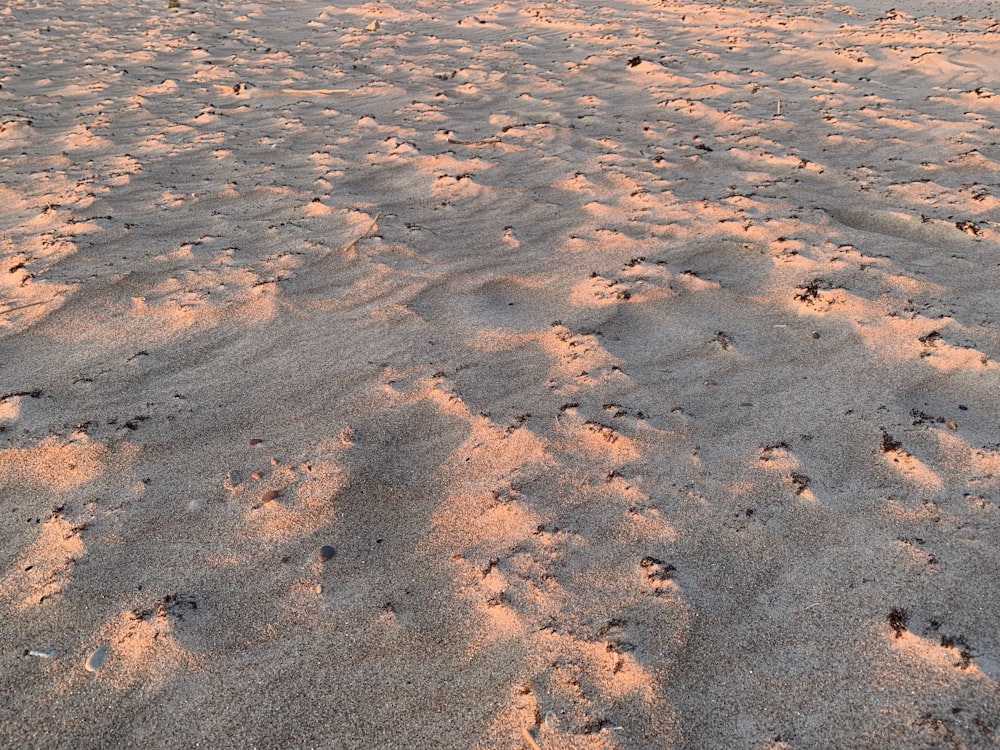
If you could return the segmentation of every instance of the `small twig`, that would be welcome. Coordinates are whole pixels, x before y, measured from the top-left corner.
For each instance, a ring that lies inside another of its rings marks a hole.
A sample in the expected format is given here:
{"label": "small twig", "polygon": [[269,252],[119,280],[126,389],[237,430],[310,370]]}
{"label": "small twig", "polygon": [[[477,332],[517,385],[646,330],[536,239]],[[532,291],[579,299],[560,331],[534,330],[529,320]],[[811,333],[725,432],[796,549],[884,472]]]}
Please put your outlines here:
{"label": "small twig", "polygon": [[[278,91],[284,94],[295,95],[293,94],[308,95],[325,95],[339,93],[351,93],[353,89],[303,89],[283,88]],[[243,81],[234,85],[213,84],[213,87],[221,93],[233,93],[240,96],[247,88],[247,84]]]}
{"label": "small twig", "polygon": [[[493,145],[501,142],[501,136],[492,136],[486,139],[475,141],[463,141],[449,138],[447,143],[458,145],[476,146],[489,145]],[[527,122],[504,126],[501,130],[501,133],[505,133],[513,129],[542,126],[550,126],[553,124],[549,121],[540,121],[538,122]]]}
{"label": "small twig", "polygon": [[825,605],[827,603],[824,601],[818,601],[810,604],[805,607],[804,606],[804,611],[806,611],[812,608],[819,606]]}
{"label": "small twig", "polygon": [[283,88],[280,93],[287,94],[318,95],[322,95],[340,93],[350,93],[352,89],[341,88],[343,89],[299,89]]}
{"label": "small twig", "polygon": [[56,296],[51,299],[33,302],[0,310],[0,315],[40,305],[46,304],[55,300]]}
{"label": "small twig", "polygon": [[407,229],[414,229],[414,228],[428,231],[436,235],[440,234],[428,226],[416,223],[409,222],[405,225]]}
{"label": "small twig", "polygon": [[532,736],[527,728],[522,728],[522,734],[525,740],[533,750],[541,750],[540,746],[536,742]]}
{"label": "small twig", "polygon": [[339,248],[338,252],[343,253],[347,252],[350,249],[359,241],[364,238],[374,229],[375,229],[381,216],[381,213],[377,213],[370,226],[361,234]]}
{"label": "small twig", "polygon": [[469,146],[477,146],[494,145],[501,142],[501,138],[497,136],[494,136],[483,140],[475,141],[463,141],[449,138],[448,141],[449,144]]}

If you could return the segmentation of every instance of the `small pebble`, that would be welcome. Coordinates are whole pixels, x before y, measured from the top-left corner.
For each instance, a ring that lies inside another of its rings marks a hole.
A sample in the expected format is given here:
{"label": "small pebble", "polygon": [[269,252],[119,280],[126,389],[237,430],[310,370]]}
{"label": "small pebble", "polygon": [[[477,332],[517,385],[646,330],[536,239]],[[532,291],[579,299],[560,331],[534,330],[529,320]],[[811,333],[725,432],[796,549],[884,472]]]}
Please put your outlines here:
{"label": "small pebble", "polygon": [[249,444],[252,446],[260,445],[263,441],[262,439],[258,438],[254,438],[249,440]]}
{"label": "small pebble", "polygon": [[261,498],[261,502],[265,504],[269,503],[275,500],[279,497],[279,492],[276,490],[269,490],[263,494]]}
{"label": "small pebble", "polygon": [[86,661],[85,668],[91,672],[95,672],[101,668],[106,658],[109,648],[107,645],[102,645],[95,650]]}
{"label": "small pebble", "polygon": [[813,331],[812,334],[812,338],[817,339],[821,338],[820,337],[820,335],[819,331]]}
{"label": "small pebble", "polygon": [[48,659],[54,658],[56,655],[56,651],[49,649],[30,649],[27,653],[31,656]]}
{"label": "small pebble", "polygon": [[194,512],[202,509],[207,504],[207,498],[200,497],[191,500],[188,505],[188,511]]}
{"label": "small pebble", "polygon": [[335,548],[329,545],[323,545],[319,551],[319,559],[324,562],[334,557],[336,553]]}
{"label": "small pebble", "polygon": [[316,595],[317,594],[322,594],[323,592],[323,585],[321,584],[317,584],[315,588]]}

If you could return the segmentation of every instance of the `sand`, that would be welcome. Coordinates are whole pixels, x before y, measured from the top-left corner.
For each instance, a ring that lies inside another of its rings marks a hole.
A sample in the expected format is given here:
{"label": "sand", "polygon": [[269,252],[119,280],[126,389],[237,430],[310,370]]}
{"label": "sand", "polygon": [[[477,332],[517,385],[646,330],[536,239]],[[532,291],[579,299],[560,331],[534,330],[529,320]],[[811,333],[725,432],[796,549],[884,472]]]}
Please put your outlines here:
{"label": "sand", "polygon": [[0,745],[12,748],[773,748],[984,748],[1000,746],[1000,56],[1000,6],[988,1],[802,3],[763,1],[374,2],[349,8],[308,1],[12,2],[0,14]]}

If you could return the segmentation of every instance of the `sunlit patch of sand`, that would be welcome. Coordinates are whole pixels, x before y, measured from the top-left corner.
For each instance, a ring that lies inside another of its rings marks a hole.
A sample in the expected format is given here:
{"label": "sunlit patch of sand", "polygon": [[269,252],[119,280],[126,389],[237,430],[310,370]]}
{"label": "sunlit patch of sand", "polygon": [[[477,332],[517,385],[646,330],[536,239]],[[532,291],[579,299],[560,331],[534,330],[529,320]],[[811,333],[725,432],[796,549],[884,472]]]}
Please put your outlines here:
{"label": "sunlit patch of sand", "polygon": [[596,372],[619,364],[620,360],[608,353],[594,333],[576,333],[562,325],[555,325],[536,339],[541,347],[552,359],[550,378],[557,382],[571,382],[582,372]]}
{"label": "sunlit patch of sand", "polygon": [[69,151],[104,148],[112,146],[111,141],[93,133],[89,127],[84,125],[79,125],[70,131],[60,139],[63,148]]}
{"label": "sunlit patch of sand", "polygon": [[[970,346],[950,346],[939,331],[952,321],[940,318],[934,320],[918,315],[901,314],[901,305],[892,298],[869,299],[853,294],[848,289],[831,287],[830,282],[819,277],[798,287],[798,291],[791,301],[792,307],[802,316],[835,316],[850,320],[854,328],[872,351],[898,360],[921,360],[942,371],[995,369],[997,364],[980,351]],[[897,287],[901,298],[919,293],[933,293],[938,287],[911,279],[901,279],[890,274],[882,278]],[[806,268],[810,263],[802,262]]]}
{"label": "sunlit patch of sand", "polygon": [[510,595],[508,591],[509,582],[503,575],[494,570],[482,577],[474,589],[474,610],[478,616],[479,637],[470,644],[469,651],[470,657],[490,644],[505,640],[522,638],[527,630],[527,624],[524,617],[505,603]]}
{"label": "sunlit patch of sand", "polygon": [[562,449],[568,449],[572,446],[581,448],[596,460],[624,463],[638,458],[642,453],[638,443],[611,425],[596,421],[583,419],[568,413],[560,421],[559,437]]}
{"label": "sunlit patch of sand", "polygon": [[897,521],[911,524],[932,522],[940,517],[940,507],[931,500],[907,497],[898,498],[894,497],[883,498],[883,513]]}
{"label": "sunlit patch of sand", "polygon": [[0,123],[0,148],[7,150],[11,150],[23,147],[38,137],[38,133],[32,125],[30,120],[20,119],[10,119]]}
{"label": "sunlit patch of sand", "polygon": [[[5,207],[5,211],[13,214],[17,212],[23,212],[31,209],[31,203],[20,193],[4,186],[0,186],[0,199]],[[0,136],[10,129],[10,125],[7,124],[4,131],[0,131]]]}
{"label": "sunlit patch of sand", "polygon": [[757,463],[767,471],[786,473],[793,471],[801,467],[800,461],[787,444],[780,443],[760,447],[760,454]]}
{"label": "sunlit patch of sand", "polygon": [[884,459],[888,466],[897,472],[910,483],[926,491],[939,491],[944,485],[944,481],[941,475],[919,459],[902,449],[884,451]]}
{"label": "sunlit patch of sand", "polygon": [[678,538],[678,532],[674,524],[669,521],[668,516],[655,507],[650,507],[643,501],[649,499],[639,493],[635,493],[640,501],[629,510],[629,524],[623,529],[622,538],[632,541],[640,541],[647,540],[658,544],[675,542]]}
{"label": "sunlit patch of sand", "polygon": [[940,634],[933,638],[923,637],[904,628],[897,633],[890,631],[884,636],[890,648],[898,658],[903,658],[920,677],[925,684],[929,681],[943,686],[956,681],[966,682],[993,681],[976,664],[974,659],[965,658],[962,654],[962,647],[947,640],[943,643]]}
{"label": "sunlit patch of sand", "polygon": [[62,492],[82,485],[103,474],[107,467],[109,452],[105,445],[88,441],[67,443],[55,437],[48,437],[32,448],[9,448],[0,450],[0,473],[6,482],[18,483],[23,482],[41,484],[53,491]]}
{"label": "sunlit patch of sand", "polygon": [[[76,243],[64,238],[60,232],[66,229],[65,216],[50,207],[46,207],[32,217],[15,228],[16,243],[8,236],[0,237],[0,268],[6,267],[7,273],[0,273],[0,333],[9,335],[39,322],[59,308],[73,289],[75,285],[51,281],[45,278],[45,272],[59,261],[74,254],[77,250]],[[74,233],[78,227],[81,234],[93,227],[73,225]]]}
{"label": "sunlit patch of sand", "polygon": [[971,469],[975,474],[975,480],[989,480],[996,476],[1000,476],[1000,445],[995,444],[989,448],[970,448]]}
{"label": "sunlit patch of sand", "polygon": [[9,600],[17,610],[28,609],[62,593],[72,582],[74,564],[87,552],[80,534],[80,530],[57,513],[42,523],[38,537],[17,559],[16,563],[0,582],[0,600]]}
{"label": "sunlit patch of sand", "polygon": [[982,352],[971,346],[952,346],[943,341],[936,341],[927,346],[926,342],[928,335],[924,333],[925,347],[919,356],[937,369],[946,372],[950,372],[966,370],[978,371],[989,370],[997,370],[998,364]]}
{"label": "sunlit patch of sand", "polygon": [[178,642],[174,632],[173,616],[169,612],[170,607],[161,605],[144,611],[129,611],[110,622],[95,635],[96,642],[108,647],[107,656],[95,675],[95,679],[110,681],[118,690],[137,689],[154,694],[172,684],[180,675],[200,671],[202,665],[197,655],[186,650]]}
{"label": "sunlit patch of sand", "polygon": [[607,307],[619,304],[623,301],[632,299],[634,294],[636,302],[670,297],[673,293],[668,286],[653,287],[641,280],[634,281],[622,278],[608,278],[595,272],[590,278],[576,284],[570,294],[569,301],[577,307]]}
{"label": "sunlit patch of sand", "polygon": [[[619,649],[613,638],[591,643],[575,639],[567,639],[553,634],[546,637],[562,643],[549,644],[552,650],[575,652],[576,657],[589,664],[592,670],[590,677],[595,682],[595,686],[602,694],[614,699],[629,697],[635,698],[644,703],[652,703],[655,699],[655,683],[646,670],[642,668],[630,654]],[[572,697],[581,687],[578,681],[581,676],[569,662],[563,669],[556,668],[550,675],[550,684],[554,696],[566,698],[571,704],[576,702]]]}
{"label": "sunlit patch of sand", "polygon": [[20,406],[23,396],[8,396],[0,400],[0,422],[7,423],[16,422],[20,415]]}
{"label": "sunlit patch of sand", "polygon": [[333,213],[333,209],[326,205],[319,199],[313,199],[303,210],[303,214],[310,217],[323,216],[327,216]]}

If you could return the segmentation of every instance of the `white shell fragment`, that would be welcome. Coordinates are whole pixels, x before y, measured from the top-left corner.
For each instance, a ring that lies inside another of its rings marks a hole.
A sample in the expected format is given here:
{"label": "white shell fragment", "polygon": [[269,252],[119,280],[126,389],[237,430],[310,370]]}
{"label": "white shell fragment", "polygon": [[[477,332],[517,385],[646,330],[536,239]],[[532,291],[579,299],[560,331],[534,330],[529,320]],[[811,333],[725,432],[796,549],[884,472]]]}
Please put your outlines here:
{"label": "white shell fragment", "polygon": [[30,656],[48,659],[54,658],[56,656],[57,652],[51,649],[41,649],[33,648],[28,651],[28,655]]}
{"label": "white shell fragment", "polygon": [[107,645],[102,645],[93,652],[88,659],[85,665],[86,669],[91,672],[96,672],[103,664],[106,658],[109,648]]}
{"label": "white shell fragment", "polygon": [[199,497],[191,500],[188,505],[188,510],[192,512],[198,511],[205,507],[207,499],[203,497]]}

